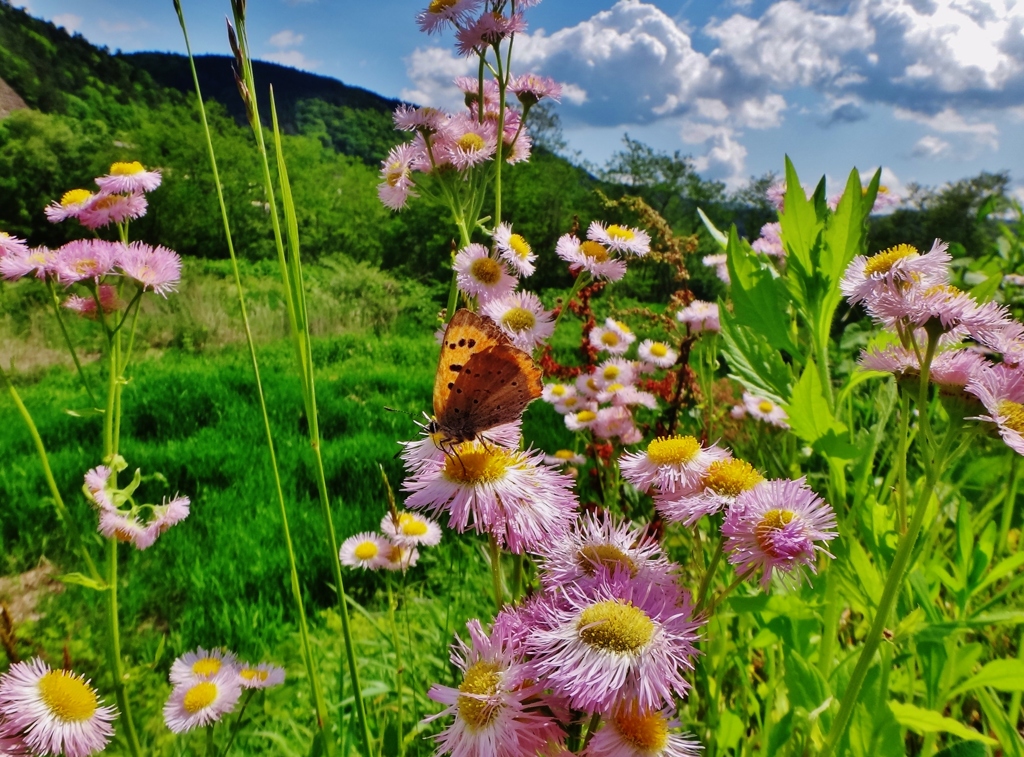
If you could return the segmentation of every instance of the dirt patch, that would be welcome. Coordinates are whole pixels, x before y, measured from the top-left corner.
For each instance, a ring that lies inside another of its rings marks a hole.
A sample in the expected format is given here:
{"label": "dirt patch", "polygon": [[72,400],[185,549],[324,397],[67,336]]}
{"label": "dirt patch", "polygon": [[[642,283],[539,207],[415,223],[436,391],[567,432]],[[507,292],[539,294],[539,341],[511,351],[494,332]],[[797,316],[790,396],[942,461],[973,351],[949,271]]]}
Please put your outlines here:
{"label": "dirt patch", "polygon": [[0,604],[6,606],[8,614],[15,625],[19,625],[28,621],[37,621],[41,617],[37,610],[41,600],[45,595],[62,592],[65,587],[56,577],[58,573],[57,567],[44,558],[37,568],[17,575],[0,577]]}
{"label": "dirt patch", "polygon": [[22,109],[29,107],[16,91],[2,79],[0,79],[0,119],[4,118],[15,110]]}

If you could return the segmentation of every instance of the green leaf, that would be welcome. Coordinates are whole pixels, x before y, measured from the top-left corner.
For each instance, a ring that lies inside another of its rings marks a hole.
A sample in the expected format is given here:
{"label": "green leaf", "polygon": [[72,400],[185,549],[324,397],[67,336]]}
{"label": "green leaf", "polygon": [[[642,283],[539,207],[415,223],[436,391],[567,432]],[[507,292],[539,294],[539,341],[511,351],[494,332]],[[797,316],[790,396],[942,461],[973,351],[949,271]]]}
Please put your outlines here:
{"label": "green leaf", "polygon": [[807,200],[794,166],[787,155],[785,161],[787,190],[784,197],[783,211],[780,215],[782,237],[789,256],[797,260],[805,271],[813,270],[812,251],[820,242],[819,238],[824,224],[817,211],[814,199]]}
{"label": "green leaf", "polygon": [[977,741],[965,741],[958,742],[936,753],[933,757],[989,757],[991,753],[987,746]]}
{"label": "green leaf", "polygon": [[64,583],[82,586],[97,591],[106,591],[109,587],[104,581],[97,580],[78,572],[58,576],[58,580]]}
{"label": "green leaf", "polygon": [[992,568],[981,583],[976,587],[975,592],[979,591],[998,581],[1006,576],[1015,572],[1020,566],[1024,565],[1024,552],[1018,552],[1005,559]]}
{"label": "green leaf", "polygon": [[823,705],[830,696],[829,686],[827,682],[815,666],[810,665],[803,657],[794,651],[790,651],[786,654],[785,663],[785,681],[790,701],[794,709],[800,707],[809,712],[817,710]]}
{"label": "green leaf", "polygon": [[992,300],[998,291],[1002,283],[1004,277],[1002,271],[998,271],[985,279],[982,283],[978,284],[970,289],[969,293],[979,304],[983,304]]}
{"label": "green leaf", "polygon": [[842,197],[834,213],[827,218],[822,236],[820,266],[826,278],[821,294],[821,300],[814,318],[814,326],[816,343],[823,343],[827,341],[835,311],[843,298],[838,284],[851,260],[865,250],[865,226],[866,214],[863,209],[864,200],[859,172],[854,168],[850,174]]}
{"label": "green leaf", "polygon": [[728,240],[726,235],[715,226],[702,209],[698,207],[697,210],[699,216],[705,227],[714,240],[724,249],[727,247]]}
{"label": "green leaf", "polygon": [[781,405],[790,393],[791,377],[789,369],[779,353],[771,347],[765,337],[753,329],[740,325],[720,300],[719,305],[723,352],[726,357],[731,377],[738,381],[751,391]]}
{"label": "green leaf", "polygon": [[790,299],[784,282],[771,267],[758,258],[739,238],[735,226],[731,226],[727,250],[727,262],[732,283],[730,293],[734,308],[733,312],[738,323],[755,329],[766,337],[770,345],[778,350],[784,350],[792,355],[797,355],[801,352],[793,343],[791,335]]}
{"label": "green leaf", "polygon": [[849,554],[849,567],[854,573],[861,588],[872,603],[872,609],[877,607],[880,600],[884,581],[877,569],[871,562],[870,558],[859,539],[850,539],[845,541]]}
{"label": "green leaf", "polygon": [[746,729],[744,722],[735,714],[730,710],[725,710],[722,714],[716,732],[718,745],[723,751],[736,748],[741,740],[745,735]]}
{"label": "green leaf", "polygon": [[799,438],[812,445],[831,431],[840,434],[846,432],[846,426],[836,419],[829,408],[817,368],[813,361],[808,361],[803,373],[793,390],[790,402],[784,406],[789,417],[788,421],[792,430]]}
{"label": "green leaf", "polygon": [[980,689],[975,692],[983,712],[988,720],[991,728],[997,736],[1005,757],[1024,757],[1024,741],[1017,732],[1015,724],[1016,717],[1012,723],[1005,712],[1001,703],[995,699],[984,689]]}
{"label": "green leaf", "polygon": [[897,721],[903,726],[919,734],[935,733],[939,732],[948,733],[966,740],[974,740],[994,745],[998,742],[989,737],[935,711],[920,708],[915,705],[891,701],[889,705]]}
{"label": "green leaf", "polygon": [[1006,692],[1013,692],[1024,691],[1024,661],[1012,659],[990,661],[976,674],[952,690],[947,698],[952,699],[965,692],[980,688],[987,687]]}

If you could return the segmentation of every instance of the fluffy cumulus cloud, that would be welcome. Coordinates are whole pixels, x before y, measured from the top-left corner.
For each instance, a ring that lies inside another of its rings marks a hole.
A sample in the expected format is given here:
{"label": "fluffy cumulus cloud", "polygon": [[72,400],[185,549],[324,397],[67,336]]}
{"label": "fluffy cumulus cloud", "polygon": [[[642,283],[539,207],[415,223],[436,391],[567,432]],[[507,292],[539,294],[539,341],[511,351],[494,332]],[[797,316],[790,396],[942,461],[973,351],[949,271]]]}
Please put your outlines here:
{"label": "fluffy cumulus cloud", "polygon": [[272,34],[268,41],[270,45],[274,50],[263,55],[263,59],[294,68],[306,70],[314,70],[320,65],[320,61],[309,59],[301,50],[295,49],[302,45],[305,39],[304,35],[289,29],[284,29]]}
{"label": "fluffy cumulus cloud", "polygon": [[[911,153],[921,159],[935,159],[963,149],[996,150],[1000,138],[991,113],[1024,108],[1024,3],[1017,0],[778,0],[766,6],[733,0],[718,7],[722,17],[709,19],[700,30],[692,31],[645,0],[618,0],[614,6],[572,26],[549,33],[540,30],[516,38],[519,70],[534,70],[557,78],[567,86],[563,119],[599,126],[625,126],[668,120],[679,125],[681,139],[704,150],[697,163],[720,177],[734,180],[745,175],[743,141],[751,131],[781,127],[796,100],[817,102],[819,126],[836,127],[870,118],[875,105],[889,109],[899,119],[916,123],[922,134]],[[419,48],[407,61],[412,86],[401,94],[409,100],[450,106],[462,100],[451,84],[453,76],[472,72],[472,64],[443,47]]]}

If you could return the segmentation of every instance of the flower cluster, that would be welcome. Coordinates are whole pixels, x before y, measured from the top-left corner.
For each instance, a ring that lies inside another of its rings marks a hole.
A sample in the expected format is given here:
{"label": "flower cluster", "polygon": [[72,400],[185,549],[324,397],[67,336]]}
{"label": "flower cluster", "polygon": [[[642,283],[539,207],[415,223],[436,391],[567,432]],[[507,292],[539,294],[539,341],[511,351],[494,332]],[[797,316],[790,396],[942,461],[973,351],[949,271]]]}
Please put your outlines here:
{"label": "flower cluster", "polygon": [[141,472],[137,469],[133,481],[123,488],[117,488],[115,475],[127,467],[123,459],[117,456],[109,466],[103,464],[86,472],[83,490],[87,498],[97,511],[99,516],[98,531],[105,536],[131,544],[141,551],[153,545],[158,537],[189,515],[191,501],[185,496],[177,496],[169,500],[165,497],[160,505],[135,503],[134,494],[141,481]]}
{"label": "flower cluster", "polygon": [[114,706],[105,706],[88,680],[68,670],[52,669],[39,657],[26,662],[16,662],[0,679],[0,754],[22,757],[50,755],[65,755],[69,757],[84,757],[103,751],[113,735],[112,723],[118,717]]}
{"label": "flower cluster", "polygon": [[789,428],[787,421],[788,417],[784,409],[771,399],[754,395],[745,391],[742,397],[742,403],[733,407],[731,413],[731,417],[739,419],[748,416],[764,423],[785,429]]}
{"label": "flower cluster", "polygon": [[570,271],[576,274],[585,271],[595,279],[614,281],[620,280],[625,274],[627,265],[623,255],[644,256],[650,251],[650,236],[644,230],[615,224],[607,225],[594,220],[588,228],[585,240],[581,241],[573,234],[565,234],[557,241],[556,254],[570,265]]}
{"label": "flower cluster", "polygon": [[285,676],[284,668],[265,663],[255,665],[239,661],[233,653],[222,649],[206,650],[201,647],[176,659],[170,670],[170,681],[173,688],[163,710],[165,724],[173,732],[180,733],[211,725],[233,711],[244,690],[254,691],[269,688],[283,683]]}
{"label": "flower cluster", "polygon": [[819,544],[835,538],[835,517],[831,507],[807,487],[804,479],[767,481],[754,467],[717,445],[706,446],[692,436],[675,435],[652,440],[644,451],[624,454],[619,463],[623,477],[638,489],[653,496],[656,509],[665,520],[691,526],[704,516],[724,512],[722,531],[729,560],[743,575],[762,569],[761,586],[768,587],[773,572],[798,574],[804,566],[815,572],[815,555],[826,550]]}
{"label": "flower cluster", "polygon": [[53,224],[73,218],[91,231],[111,224],[122,224],[145,215],[148,205],[144,193],[157,189],[161,183],[162,178],[159,171],[147,171],[138,161],[113,163],[108,174],[95,180],[99,188],[98,192],[81,189],[70,190],[45,209],[46,216]]}
{"label": "flower cluster", "polygon": [[384,569],[404,571],[417,564],[419,557],[418,547],[437,546],[442,536],[440,527],[436,522],[417,513],[396,511],[386,514],[380,524],[382,534],[364,532],[350,537],[343,542],[339,556],[342,565],[370,570]]}
{"label": "flower cluster", "polygon": [[685,696],[690,686],[684,676],[692,669],[700,621],[694,620],[688,594],[679,588],[675,575],[679,568],[666,558],[655,540],[633,525],[615,523],[609,515],[580,517],[562,539],[549,539],[540,551],[543,591],[518,606],[506,607],[496,618],[488,635],[476,619],[468,623],[470,642],[456,640],[451,660],[462,673],[458,687],[434,685],[428,695],[447,707],[433,718],[452,716],[455,720],[438,736],[439,752],[457,755],[485,754],[506,757],[537,753],[554,754],[563,749],[574,711],[600,718],[603,723],[583,753],[592,757],[611,754],[696,755],[699,748],[689,737],[671,732],[676,697]]}

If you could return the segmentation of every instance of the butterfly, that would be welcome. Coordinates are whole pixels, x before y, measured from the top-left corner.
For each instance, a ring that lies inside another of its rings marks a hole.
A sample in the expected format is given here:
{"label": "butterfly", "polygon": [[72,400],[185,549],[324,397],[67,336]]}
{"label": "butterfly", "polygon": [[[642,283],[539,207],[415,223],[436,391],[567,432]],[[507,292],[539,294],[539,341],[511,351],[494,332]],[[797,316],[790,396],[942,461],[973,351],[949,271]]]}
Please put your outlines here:
{"label": "butterfly", "polygon": [[433,392],[434,420],[427,426],[430,434],[440,434],[439,446],[446,447],[476,439],[483,432],[519,418],[528,404],[542,394],[541,372],[529,354],[515,347],[494,321],[465,309],[459,309],[451,319],[444,334]]}

